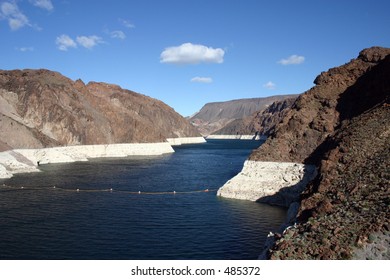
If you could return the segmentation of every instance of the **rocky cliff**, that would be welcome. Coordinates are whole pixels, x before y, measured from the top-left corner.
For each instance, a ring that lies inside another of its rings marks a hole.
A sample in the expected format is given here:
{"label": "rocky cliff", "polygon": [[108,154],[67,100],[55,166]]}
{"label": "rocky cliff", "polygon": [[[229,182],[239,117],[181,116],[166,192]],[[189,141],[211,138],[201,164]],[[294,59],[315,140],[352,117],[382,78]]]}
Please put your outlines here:
{"label": "rocky cliff", "polygon": [[163,102],[131,91],[123,89],[116,85],[92,82],[86,85],[81,80],[73,81],[56,72],[45,70],[15,70],[13,71],[0,71],[0,130],[2,136],[0,140],[0,151],[15,148],[37,148],[70,145],[82,145],[98,144],[164,142],[168,138],[201,136],[191,124]]}
{"label": "rocky cliff", "polygon": [[[276,126],[274,131],[263,145],[250,156],[250,160],[316,163],[322,148],[321,144],[340,126],[343,121],[360,114],[381,102],[389,93],[383,90],[375,92],[369,86],[380,88],[384,81],[377,85],[366,80],[372,79],[369,73],[390,53],[390,49],[374,47],[361,51],[357,58],[344,65],[329,70],[320,74],[314,81],[316,86],[299,96],[280,124]],[[378,74],[382,80],[388,79],[388,73]],[[362,91],[363,83],[370,84]]]}
{"label": "rocky cliff", "polygon": [[267,253],[270,259],[346,259],[355,258],[390,259],[390,203],[389,199],[390,181],[390,49],[374,47],[362,51],[357,58],[344,65],[322,73],[315,79],[316,86],[299,97],[281,123],[277,126],[264,145],[254,152],[250,158],[254,161],[269,161],[309,163],[318,167],[318,174],[301,195],[296,220],[297,224],[274,236],[276,242]]}
{"label": "rocky cliff", "polygon": [[287,113],[291,108],[297,97],[293,97],[278,101],[273,103],[264,110],[258,111],[251,115],[251,116],[240,119],[235,120],[229,123],[221,129],[212,133],[215,135],[267,135],[271,134],[274,130],[275,126],[285,117]]}
{"label": "rocky cliff", "polygon": [[[273,259],[330,259],[357,258],[390,259],[390,203],[389,199],[390,173],[390,49],[377,47],[362,50],[358,57],[346,64],[321,73],[315,80],[316,86],[298,97],[282,119],[275,127],[263,145],[251,154],[242,171],[217,191],[220,196],[253,200],[286,206],[290,205],[286,225],[282,226],[283,233],[270,234],[265,251],[261,256]],[[315,167],[318,172],[311,172]],[[288,224],[292,225],[283,231]]]}
{"label": "rocky cliff", "polygon": [[[354,83],[338,96],[336,108],[339,117],[338,126],[307,159],[319,166],[319,175],[310,183],[308,189],[301,195],[301,204],[297,217],[298,224],[288,229],[283,235],[279,236],[275,246],[271,249],[269,257],[273,259],[335,259],[352,258],[363,259],[390,259],[390,251],[390,149],[390,49],[372,48],[361,52],[358,59],[360,64],[367,63],[372,64]],[[316,78],[319,83],[330,82],[328,73]]]}
{"label": "rocky cliff", "polygon": [[382,103],[342,125],[341,129],[326,140],[327,149],[320,164],[319,174],[302,195],[296,226],[289,228],[283,235],[279,236],[275,246],[271,249],[269,257],[273,259],[346,259],[352,258],[365,259],[390,259],[390,171],[390,108],[388,103]]}
{"label": "rocky cliff", "polygon": [[190,118],[191,123],[197,127],[201,134],[205,136],[209,135],[225,126],[232,121],[251,116],[255,112],[263,110],[276,101],[280,101],[295,95],[279,95],[277,96],[273,96],[262,98],[239,99],[223,102],[215,102],[204,105],[200,111]]}

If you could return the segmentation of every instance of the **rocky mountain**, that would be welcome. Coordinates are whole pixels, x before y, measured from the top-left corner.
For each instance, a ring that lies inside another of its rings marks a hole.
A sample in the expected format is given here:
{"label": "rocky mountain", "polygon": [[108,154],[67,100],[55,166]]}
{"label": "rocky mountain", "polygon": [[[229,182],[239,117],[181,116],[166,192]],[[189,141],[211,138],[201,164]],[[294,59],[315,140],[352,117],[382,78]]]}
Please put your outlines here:
{"label": "rocky mountain", "polygon": [[170,107],[160,101],[119,87],[111,84],[91,82],[86,85],[81,80],[73,81],[56,72],[42,70],[24,70],[0,71],[0,130],[2,136],[0,140],[0,151],[16,148],[38,148],[56,146],[86,144],[97,144],[161,142],[169,138],[200,136],[196,129]]}
{"label": "rocky mountain", "polygon": [[304,193],[303,193],[296,226],[292,227],[279,237],[275,245],[270,252],[270,258],[279,259],[390,259],[390,188],[390,148],[390,106],[388,102],[377,105],[368,112],[362,114],[343,124],[341,128],[325,141],[326,149],[319,167],[319,174]]}
{"label": "rocky mountain", "polygon": [[346,64],[321,73],[315,80],[316,86],[300,96],[290,110],[264,144],[250,156],[251,160],[307,163],[317,166],[318,174],[302,194],[295,225],[288,228],[283,233],[275,235],[276,241],[268,252],[268,257],[272,259],[342,259],[359,258],[390,259],[390,202],[389,198],[390,180],[390,49],[377,47],[362,50],[358,57]]}
{"label": "rocky mountain", "polygon": [[[360,52],[358,58],[354,59],[342,66],[330,69],[320,74],[314,81],[316,85],[308,91],[300,95],[294,103],[292,108],[282,120],[280,124],[275,127],[275,131],[270,134],[268,141],[252,154],[250,159],[254,160],[315,163],[313,152],[319,153],[322,143],[340,126],[342,122],[367,110],[382,101],[384,97],[388,95],[388,92],[383,91],[374,95],[373,90],[369,89],[363,91],[358,88],[367,75],[390,53],[390,49],[377,47],[373,47]],[[386,73],[384,78],[388,77]]]}
{"label": "rocky mountain", "polygon": [[261,111],[258,111],[251,115],[251,116],[240,119],[235,120],[229,123],[221,129],[212,133],[215,135],[268,135],[272,132],[275,127],[275,125],[279,123],[291,108],[296,99],[297,98],[293,97],[278,101],[273,103],[265,109]]}
{"label": "rocky mountain", "polygon": [[220,129],[229,123],[235,120],[250,116],[255,112],[263,110],[276,101],[280,101],[295,95],[279,95],[277,96],[273,96],[262,98],[239,99],[223,102],[218,102],[208,103],[203,106],[199,112],[194,115],[189,119],[192,124],[197,127],[201,134],[205,136],[209,135]]}

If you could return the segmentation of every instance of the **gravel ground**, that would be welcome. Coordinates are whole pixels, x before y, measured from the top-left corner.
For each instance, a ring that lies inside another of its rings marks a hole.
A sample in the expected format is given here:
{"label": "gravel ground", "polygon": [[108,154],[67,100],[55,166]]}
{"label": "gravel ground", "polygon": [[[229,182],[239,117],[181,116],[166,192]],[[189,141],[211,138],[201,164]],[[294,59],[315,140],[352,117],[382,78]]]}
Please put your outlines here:
{"label": "gravel ground", "polygon": [[369,235],[367,243],[362,246],[362,247],[354,249],[352,258],[358,260],[390,260],[390,231],[383,232],[379,232],[373,233]]}

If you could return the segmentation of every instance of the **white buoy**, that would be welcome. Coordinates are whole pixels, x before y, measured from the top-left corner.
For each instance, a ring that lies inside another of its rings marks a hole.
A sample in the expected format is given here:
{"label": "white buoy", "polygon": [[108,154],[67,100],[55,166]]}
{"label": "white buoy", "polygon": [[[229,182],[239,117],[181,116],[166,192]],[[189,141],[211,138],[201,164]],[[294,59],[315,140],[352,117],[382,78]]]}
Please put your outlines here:
{"label": "white buoy", "polygon": [[75,191],[79,192],[81,190],[78,189]]}
{"label": "white buoy", "polygon": [[110,188],[110,192],[114,191],[112,190],[114,189]]}
{"label": "white buoy", "polygon": [[139,191],[138,194],[141,194],[141,191]]}
{"label": "white buoy", "polygon": [[176,194],[176,191],[173,191],[174,194]]}

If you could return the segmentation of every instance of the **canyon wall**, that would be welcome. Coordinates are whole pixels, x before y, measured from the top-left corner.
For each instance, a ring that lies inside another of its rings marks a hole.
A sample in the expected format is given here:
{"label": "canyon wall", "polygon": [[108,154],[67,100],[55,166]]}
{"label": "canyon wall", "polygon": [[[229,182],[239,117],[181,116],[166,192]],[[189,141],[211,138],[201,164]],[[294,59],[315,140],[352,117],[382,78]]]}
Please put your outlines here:
{"label": "canyon wall", "polygon": [[[238,198],[275,203],[273,200],[267,201],[267,197],[279,197],[284,195],[286,187],[293,188],[298,184],[294,179],[287,186],[281,183],[290,181],[284,177],[295,178],[306,185],[290,204],[289,219],[290,226],[281,233],[270,234],[271,242],[268,242],[262,257],[274,259],[340,259],[361,258],[388,259],[390,255],[390,247],[386,240],[390,240],[390,210],[389,206],[390,166],[390,48],[373,47],[361,51],[358,57],[345,64],[322,73],[314,80],[315,86],[298,97],[281,121],[269,135],[265,143],[251,154],[248,162],[258,162],[250,168],[244,166],[243,171],[220,189],[219,194],[228,197],[232,194]],[[276,162],[276,166],[283,166],[289,163],[296,167],[289,170],[276,171],[263,167]],[[312,180],[304,181],[311,176],[311,168],[318,169]],[[270,180],[261,180],[270,174],[280,174]],[[250,177],[250,184],[246,179]]]}

